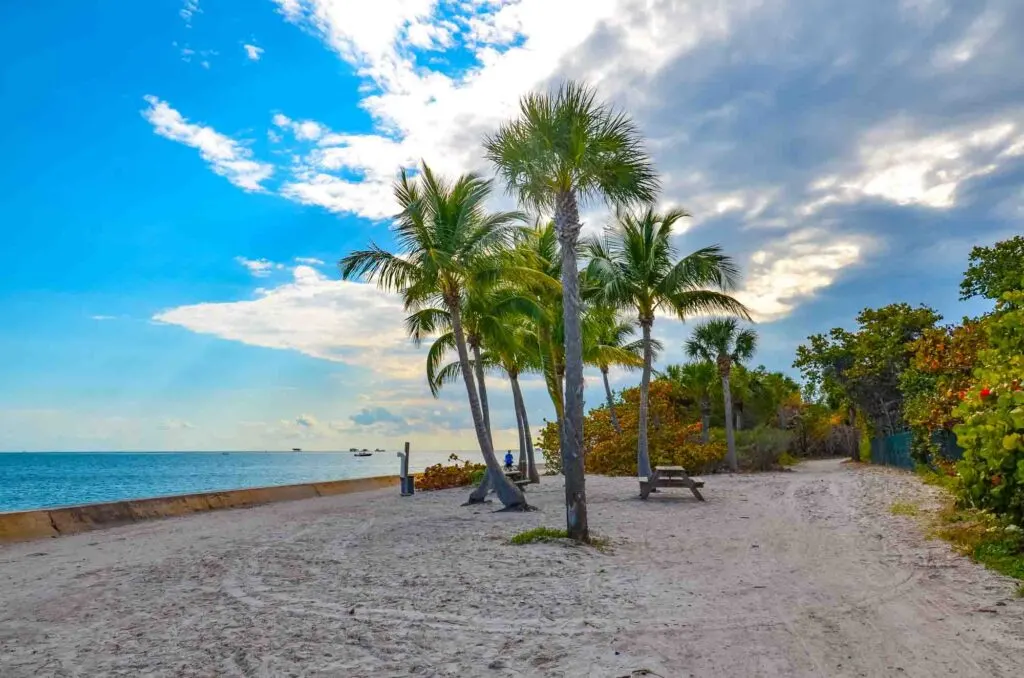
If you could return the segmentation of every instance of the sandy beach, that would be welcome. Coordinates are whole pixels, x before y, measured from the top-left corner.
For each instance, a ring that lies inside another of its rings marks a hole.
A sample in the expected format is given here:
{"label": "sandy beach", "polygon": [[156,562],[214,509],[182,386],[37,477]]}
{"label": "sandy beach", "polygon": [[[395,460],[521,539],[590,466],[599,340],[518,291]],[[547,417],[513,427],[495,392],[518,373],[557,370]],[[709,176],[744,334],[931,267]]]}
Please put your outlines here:
{"label": "sandy beach", "polygon": [[925,540],[914,519],[889,514],[893,501],[928,501],[933,491],[908,475],[876,469],[852,469],[826,461],[806,463],[791,473],[707,477],[706,504],[672,490],[641,503],[633,480],[588,477],[592,527],[612,543],[608,552],[562,544],[509,545],[509,536],[531,527],[564,523],[560,479],[546,476],[528,495],[539,511],[515,515],[459,506],[465,490],[424,493],[403,500],[392,490],[301,501],[158,521],[61,538],[0,547],[0,676],[31,676],[631,676],[812,676],[1019,676],[1024,662],[1024,601],[1015,597],[1015,583],[953,554],[945,543]]}

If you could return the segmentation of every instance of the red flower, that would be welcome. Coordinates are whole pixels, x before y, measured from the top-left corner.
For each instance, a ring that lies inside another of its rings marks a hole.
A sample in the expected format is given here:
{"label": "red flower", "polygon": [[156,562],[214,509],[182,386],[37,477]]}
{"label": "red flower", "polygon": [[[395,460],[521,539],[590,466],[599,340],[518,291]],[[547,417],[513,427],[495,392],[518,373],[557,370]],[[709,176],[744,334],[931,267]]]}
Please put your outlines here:
{"label": "red flower", "polygon": [[983,400],[987,398],[991,395],[991,391],[988,387],[981,389],[980,394],[981,399]]}

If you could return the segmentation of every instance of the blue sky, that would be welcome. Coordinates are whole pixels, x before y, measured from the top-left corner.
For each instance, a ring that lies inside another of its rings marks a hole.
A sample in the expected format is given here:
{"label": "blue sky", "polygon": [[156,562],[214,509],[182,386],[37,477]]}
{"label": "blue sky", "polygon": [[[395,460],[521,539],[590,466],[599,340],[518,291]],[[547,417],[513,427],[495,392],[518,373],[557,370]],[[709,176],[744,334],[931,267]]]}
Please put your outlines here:
{"label": "blue sky", "polygon": [[[985,307],[957,302],[957,284],[971,246],[1019,233],[1024,209],[1024,8],[1015,1],[873,0],[855,3],[808,3],[791,0],[559,0],[379,0],[371,4],[336,0],[81,0],[53,13],[38,3],[7,3],[0,11],[0,71],[4,240],[0,255],[0,449],[319,449],[395,445],[408,438],[422,448],[472,448],[468,418],[457,388],[432,401],[421,378],[422,356],[402,336],[398,303],[367,285],[339,282],[332,262],[372,237],[388,245],[389,184],[397,168],[425,159],[443,172],[490,171],[480,157],[479,138],[510,113],[520,94],[570,77],[587,79],[637,119],[664,180],[663,204],[684,206],[695,215],[678,241],[684,251],[718,241],[746,273],[740,296],[757,314],[763,347],[758,361],[783,370],[805,335],[847,323],[860,308],[902,300],[929,303],[952,320]],[[495,380],[500,447],[515,440],[506,387]],[[654,329],[677,361],[687,327],[661,318]],[[526,383],[533,422],[551,415],[539,383]],[[599,231],[608,214],[595,205],[584,213],[585,229]]]}

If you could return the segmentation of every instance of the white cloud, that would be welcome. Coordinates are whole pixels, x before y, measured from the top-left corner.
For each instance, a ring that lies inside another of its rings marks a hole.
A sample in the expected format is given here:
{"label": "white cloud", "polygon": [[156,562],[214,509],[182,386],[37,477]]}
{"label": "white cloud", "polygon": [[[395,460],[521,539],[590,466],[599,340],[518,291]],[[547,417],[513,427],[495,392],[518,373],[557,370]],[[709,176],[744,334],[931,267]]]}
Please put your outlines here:
{"label": "white cloud", "polygon": [[95,321],[108,321],[115,320],[117,316],[105,315],[93,315],[89,317]]}
{"label": "white cloud", "polygon": [[1024,116],[1019,120],[997,120],[958,127],[936,134],[920,135],[908,119],[897,118],[865,133],[859,144],[859,168],[852,173],[819,178],[810,188],[815,197],[802,207],[802,213],[808,216],[827,204],[856,201],[866,197],[883,199],[901,205],[918,205],[938,209],[947,209],[955,206],[957,189],[968,180],[989,174],[998,169],[1001,161],[1019,154],[1018,149],[1024,150]]}
{"label": "white cloud", "polygon": [[267,277],[271,274],[273,270],[284,270],[284,265],[277,263],[265,259],[250,260],[240,256],[235,258],[236,262],[247,268],[254,277]]}
{"label": "white cloud", "polygon": [[322,260],[317,258],[309,257],[296,257],[295,261],[300,264],[304,264],[312,266],[321,266],[326,263]]}
{"label": "white cloud", "polygon": [[247,58],[253,61],[259,61],[265,50],[262,48],[252,44],[244,44],[242,48],[246,51]]}
{"label": "white cloud", "polygon": [[844,269],[861,261],[872,243],[866,237],[840,236],[819,230],[810,229],[795,232],[758,250],[751,255],[742,289],[735,296],[749,308],[756,321],[762,322],[775,320],[790,314],[799,303],[812,297],[819,290],[832,284]]}
{"label": "white cloud", "polygon": [[180,326],[195,332],[267,348],[294,350],[313,357],[369,369],[388,378],[422,381],[424,353],[413,347],[404,332],[405,313],[399,298],[382,292],[370,284],[329,279],[313,268],[301,264],[294,268],[292,282],[260,292],[256,299],[236,302],[195,304],[169,309],[154,316],[154,321]]}
{"label": "white cloud", "polygon": [[[456,15],[442,16],[435,0],[381,0],[372,11],[344,0],[276,0],[282,15],[318,36],[371,83],[361,105],[373,116],[379,131],[368,134],[326,134],[320,138],[318,151],[302,155],[293,178],[282,187],[282,194],[297,201],[370,218],[381,218],[396,212],[389,187],[398,169],[415,165],[422,157],[443,174],[487,170],[480,149],[481,137],[514,111],[520,96],[550,79],[571,62],[580,76],[602,84],[602,94],[613,96],[636,90],[625,83],[631,75],[652,75],[671,58],[704,42],[728,36],[733,19],[760,3],[756,0],[734,0],[726,5],[708,0],[660,8],[657,18],[636,19],[650,14],[638,0],[525,0],[510,3],[482,1],[443,5]],[[454,77],[417,60],[410,48],[444,50],[461,47],[472,51],[479,64]],[[601,24],[623,36],[622,51],[612,59],[594,59],[583,65],[573,54]]]}
{"label": "white cloud", "polygon": [[143,98],[150,106],[141,113],[153,126],[157,134],[199,150],[201,156],[217,174],[225,177],[233,184],[248,191],[264,191],[261,184],[273,174],[272,165],[254,160],[252,152],[249,148],[207,126],[191,123],[167,103],[150,94]]}
{"label": "white cloud", "polygon": [[199,7],[199,0],[184,0],[182,8],[179,10],[179,14],[189,29],[192,25],[191,23],[195,14],[203,12]]}
{"label": "white cloud", "polygon": [[178,419],[168,419],[161,422],[158,427],[162,430],[188,430],[196,428],[193,424],[187,421]]}

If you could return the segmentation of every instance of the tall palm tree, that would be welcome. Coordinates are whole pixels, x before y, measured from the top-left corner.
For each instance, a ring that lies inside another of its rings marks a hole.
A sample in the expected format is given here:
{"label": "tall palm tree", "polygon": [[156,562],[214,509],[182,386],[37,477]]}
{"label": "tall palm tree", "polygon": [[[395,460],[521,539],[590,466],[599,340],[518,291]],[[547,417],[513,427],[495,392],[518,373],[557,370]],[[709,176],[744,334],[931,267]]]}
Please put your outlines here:
{"label": "tall palm tree", "polygon": [[660,214],[649,208],[639,214],[619,213],[617,224],[606,230],[604,239],[593,238],[586,244],[590,259],[587,272],[598,286],[598,297],[610,304],[634,310],[641,328],[644,353],[639,409],[638,474],[645,479],[651,475],[647,435],[648,396],[653,357],[652,328],[657,311],[662,310],[674,313],[682,320],[700,313],[726,313],[749,317],[746,307],[726,293],[735,286],[738,272],[731,259],[717,246],[705,247],[676,261],[677,253],[671,241],[673,225],[687,215],[679,209]]}
{"label": "tall palm tree", "polygon": [[597,199],[622,207],[651,202],[660,186],[635,124],[627,115],[597,101],[593,88],[570,81],[553,93],[534,93],[521,98],[519,117],[502,125],[495,134],[485,139],[486,155],[520,203],[553,214],[561,247],[565,370],[565,402],[561,441],[561,451],[565,483],[568,536],[583,541],[589,540],[582,450],[583,424],[583,365],[577,247],[580,232],[579,203]]}
{"label": "tall palm tree", "polygon": [[699,404],[701,415],[701,439],[704,444],[709,442],[711,410],[711,394],[718,377],[714,364],[706,361],[696,361],[680,365],[669,365],[665,371],[666,376],[681,390]]}
{"label": "tall palm tree", "polygon": [[608,378],[610,366],[620,366],[629,369],[643,366],[643,340],[630,340],[637,326],[619,315],[616,308],[605,306],[591,306],[585,313],[583,320],[584,362],[597,367],[601,373],[611,422],[617,433],[622,433],[615,406],[615,402]]}
{"label": "tall palm tree", "polygon": [[343,279],[362,277],[375,281],[381,289],[401,293],[405,308],[414,312],[424,308],[443,307],[449,313],[454,345],[457,352],[480,450],[493,479],[499,500],[507,507],[526,507],[523,493],[505,478],[495,454],[484,420],[462,321],[462,308],[466,300],[466,290],[476,282],[497,279],[501,274],[500,253],[509,248],[523,216],[514,212],[487,213],[483,205],[491,193],[491,183],[471,174],[463,175],[453,182],[437,177],[424,162],[417,178],[412,178],[403,170],[394,186],[394,195],[401,209],[390,229],[400,251],[396,255],[372,243],[367,249],[354,251],[340,261]]}
{"label": "tall palm tree", "polygon": [[724,400],[726,433],[728,450],[727,459],[731,470],[735,472],[738,468],[733,421],[732,393],[730,383],[730,373],[732,366],[750,359],[756,351],[757,333],[748,328],[741,329],[735,318],[717,318],[705,322],[695,327],[690,339],[686,343],[686,352],[690,357],[716,363],[721,380]]}

